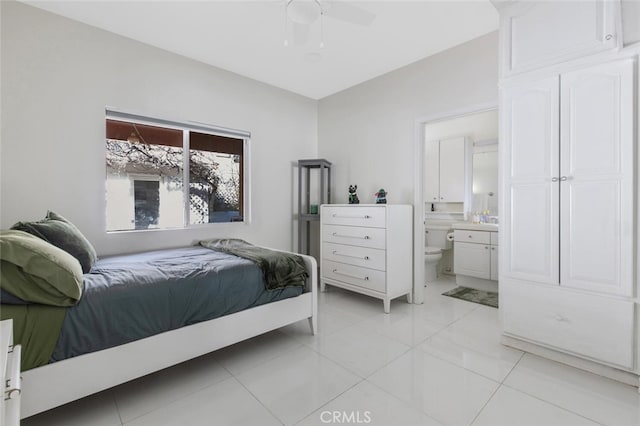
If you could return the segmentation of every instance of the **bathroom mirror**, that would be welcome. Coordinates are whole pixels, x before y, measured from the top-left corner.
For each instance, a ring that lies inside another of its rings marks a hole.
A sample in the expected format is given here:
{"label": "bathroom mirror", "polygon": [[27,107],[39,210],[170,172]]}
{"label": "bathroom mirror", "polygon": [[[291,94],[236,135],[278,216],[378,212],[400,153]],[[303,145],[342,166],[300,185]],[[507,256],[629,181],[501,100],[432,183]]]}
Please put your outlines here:
{"label": "bathroom mirror", "polygon": [[497,140],[493,141],[487,141],[481,144],[475,142],[474,146],[472,160],[472,205],[471,211],[478,211],[480,212],[488,210],[492,216],[498,216],[498,149]]}

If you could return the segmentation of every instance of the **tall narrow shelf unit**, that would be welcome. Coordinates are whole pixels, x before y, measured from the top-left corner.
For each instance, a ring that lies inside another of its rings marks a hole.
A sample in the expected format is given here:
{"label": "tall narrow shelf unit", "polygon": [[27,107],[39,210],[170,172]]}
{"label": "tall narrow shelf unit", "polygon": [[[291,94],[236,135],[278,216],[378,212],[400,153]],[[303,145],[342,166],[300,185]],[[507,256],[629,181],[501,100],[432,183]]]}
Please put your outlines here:
{"label": "tall narrow shelf unit", "polygon": [[[319,204],[331,204],[331,163],[325,159],[298,160],[298,252],[305,254],[310,254],[311,226],[311,222],[319,221]],[[313,190],[317,190],[317,199],[313,199],[317,203],[316,208],[313,213],[311,207],[312,205],[312,181],[316,180]],[[312,174],[313,169],[317,169],[317,173]]]}

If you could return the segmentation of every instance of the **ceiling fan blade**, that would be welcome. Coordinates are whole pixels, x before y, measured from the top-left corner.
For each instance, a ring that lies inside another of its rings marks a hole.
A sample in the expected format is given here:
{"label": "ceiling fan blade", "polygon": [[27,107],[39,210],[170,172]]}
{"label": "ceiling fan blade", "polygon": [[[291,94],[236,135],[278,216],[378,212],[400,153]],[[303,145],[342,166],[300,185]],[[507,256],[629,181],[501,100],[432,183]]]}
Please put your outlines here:
{"label": "ceiling fan blade", "polygon": [[292,33],[293,43],[296,45],[303,45],[307,43],[309,39],[310,26],[309,25],[293,22],[292,25],[293,29]]}
{"label": "ceiling fan blade", "polygon": [[365,26],[369,26],[374,20],[376,16],[375,14],[351,3],[340,1],[321,1],[324,14],[338,20],[354,24]]}

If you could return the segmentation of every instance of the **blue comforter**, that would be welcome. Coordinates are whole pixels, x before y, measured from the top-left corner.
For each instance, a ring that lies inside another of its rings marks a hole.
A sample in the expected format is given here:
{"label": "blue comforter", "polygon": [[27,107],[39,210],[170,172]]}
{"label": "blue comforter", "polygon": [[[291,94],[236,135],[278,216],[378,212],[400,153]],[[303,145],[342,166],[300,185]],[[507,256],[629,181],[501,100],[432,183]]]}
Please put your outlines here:
{"label": "blue comforter", "polygon": [[188,325],[222,316],[267,303],[299,295],[304,290],[300,287],[287,287],[266,291],[261,270],[255,263],[232,255],[194,246],[100,259],[88,274],[84,274],[84,292],[80,303],[68,309],[63,324],[51,361],[56,361],[115,346]]}

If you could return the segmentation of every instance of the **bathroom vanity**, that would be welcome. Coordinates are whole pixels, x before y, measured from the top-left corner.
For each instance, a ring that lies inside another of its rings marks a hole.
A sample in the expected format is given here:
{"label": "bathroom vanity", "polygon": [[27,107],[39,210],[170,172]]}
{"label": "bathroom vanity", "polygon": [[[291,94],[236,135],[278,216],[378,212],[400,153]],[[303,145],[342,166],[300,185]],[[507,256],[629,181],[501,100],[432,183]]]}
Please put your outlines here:
{"label": "bathroom vanity", "polygon": [[477,224],[460,222],[452,224],[454,235],[454,272],[456,276],[456,284],[463,286],[488,291],[498,292],[498,224]]}

